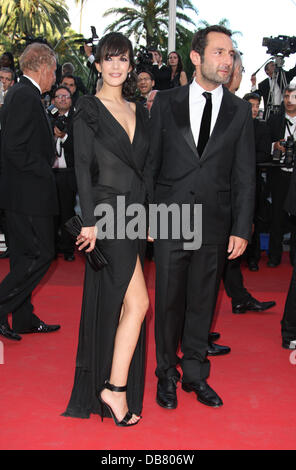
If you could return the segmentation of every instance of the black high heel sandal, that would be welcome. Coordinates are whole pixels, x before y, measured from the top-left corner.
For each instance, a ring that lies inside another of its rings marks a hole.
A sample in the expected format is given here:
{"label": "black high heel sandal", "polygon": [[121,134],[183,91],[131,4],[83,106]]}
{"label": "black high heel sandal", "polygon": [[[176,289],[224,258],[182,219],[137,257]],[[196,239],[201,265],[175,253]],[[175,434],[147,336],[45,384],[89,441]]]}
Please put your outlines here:
{"label": "black high heel sandal", "polygon": [[121,386],[119,387],[109,383],[107,380],[102,390],[98,393],[98,398],[100,402],[101,406],[101,419],[103,422],[104,408],[105,406],[109,411],[116,425],[122,427],[127,427],[132,426],[138,424],[139,420],[133,423],[128,423],[132,417],[132,414],[129,410],[121,421],[118,421],[118,420],[113,411],[111,407],[102,399],[101,394],[104,389],[107,389],[113,392],[126,392],[127,388],[127,386]]}

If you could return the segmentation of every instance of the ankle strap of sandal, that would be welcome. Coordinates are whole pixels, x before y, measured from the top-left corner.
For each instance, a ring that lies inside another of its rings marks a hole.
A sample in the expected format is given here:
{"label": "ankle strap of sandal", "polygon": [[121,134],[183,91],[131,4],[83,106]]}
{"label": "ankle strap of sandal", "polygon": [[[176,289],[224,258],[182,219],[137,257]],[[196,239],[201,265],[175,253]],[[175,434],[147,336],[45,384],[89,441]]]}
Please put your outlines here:
{"label": "ankle strap of sandal", "polygon": [[123,392],[127,391],[127,385],[125,386],[116,386],[112,384],[110,384],[108,380],[106,380],[104,385],[106,386],[104,387],[113,392]]}

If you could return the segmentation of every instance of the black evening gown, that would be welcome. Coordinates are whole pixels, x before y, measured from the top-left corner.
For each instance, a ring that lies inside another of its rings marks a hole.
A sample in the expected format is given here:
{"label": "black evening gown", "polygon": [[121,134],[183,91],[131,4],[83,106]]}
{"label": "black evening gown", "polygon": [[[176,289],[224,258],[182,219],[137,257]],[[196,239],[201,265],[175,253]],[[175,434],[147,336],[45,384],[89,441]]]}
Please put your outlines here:
{"label": "black evening gown", "polygon": [[[80,98],[74,120],[75,169],[83,221],[85,226],[94,226],[97,219],[93,214],[98,203],[107,203],[114,208],[116,221],[115,234],[118,227],[127,222],[117,217],[116,200],[117,196],[125,196],[126,205],[134,203],[145,204],[147,200],[146,165],[149,145],[148,130],[148,115],[141,104],[136,104],[136,127],[132,143],[123,128],[98,98],[94,96],[85,96]],[[86,263],[79,337],[74,384],[70,400],[63,416],[89,418],[90,413],[101,413],[97,393],[103,386],[105,381],[110,375],[115,337],[124,296],[132,276],[138,255],[143,265],[146,241],[141,239],[131,240],[127,238],[120,239],[116,238],[99,240],[99,246],[109,264],[97,273]],[[130,368],[127,385],[127,398],[129,410],[137,414],[141,415],[144,386],[145,350],[145,323],[144,321]],[[108,410],[104,410],[104,415],[109,416]]]}

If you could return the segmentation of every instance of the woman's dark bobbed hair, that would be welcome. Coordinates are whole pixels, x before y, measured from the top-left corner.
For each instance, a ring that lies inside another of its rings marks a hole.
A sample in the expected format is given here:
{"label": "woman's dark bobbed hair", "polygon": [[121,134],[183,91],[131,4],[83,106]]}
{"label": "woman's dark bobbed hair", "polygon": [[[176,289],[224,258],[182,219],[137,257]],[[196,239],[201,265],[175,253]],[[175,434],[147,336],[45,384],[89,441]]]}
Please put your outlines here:
{"label": "woman's dark bobbed hair", "polygon": [[128,53],[130,63],[132,70],[128,75],[123,85],[122,92],[124,97],[127,98],[134,96],[137,86],[137,76],[134,71],[135,67],[134,57],[132,44],[130,40],[122,34],[117,32],[111,32],[101,38],[96,49],[95,62],[100,63],[105,59],[109,57],[116,56]]}

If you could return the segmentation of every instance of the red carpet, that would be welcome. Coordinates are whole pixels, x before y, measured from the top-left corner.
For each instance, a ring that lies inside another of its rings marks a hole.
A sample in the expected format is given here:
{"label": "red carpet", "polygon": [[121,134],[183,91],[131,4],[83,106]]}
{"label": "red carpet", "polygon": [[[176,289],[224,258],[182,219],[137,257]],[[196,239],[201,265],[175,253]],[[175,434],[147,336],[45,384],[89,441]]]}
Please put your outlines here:
{"label": "red carpet", "polygon": [[[105,420],[103,424],[96,415],[87,420],[60,417],[67,404],[73,381],[81,302],[84,266],[80,257],[73,263],[67,263],[62,258],[54,262],[45,280],[35,293],[34,302],[37,314],[47,323],[61,323],[61,331],[50,334],[23,335],[22,341],[14,342],[1,338],[4,345],[4,364],[0,366],[1,426],[0,449],[38,449],[42,450],[97,449],[172,449],[295,449],[296,438],[295,434],[296,412],[295,401],[296,379],[296,366],[289,362],[290,351],[281,348],[280,323],[291,273],[291,269],[286,256],[280,268],[272,269],[266,267],[266,258],[262,257],[259,273],[251,273],[243,266],[246,287],[260,300],[276,300],[277,306],[265,313],[232,314],[230,301],[221,288],[214,330],[221,333],[220,343],[231,346],[232,351],[228,356],[213,358],[209,383],[223,399],[224,407],[217,409],[212,409],[197,402],[195,394],[187,394],[178,386],[179,405],[177,410],[163,410],[155,403],[156,379],[154,374],[155,360],[152,309],[148,316],[148,351],[143,419],[139,425],[128,429],[116,428],[111,420]],[[154,264],[147,262],[146,275],[152,306],[154,299]],[[8,260],[0,260],[0,279],[8,272]]]}

